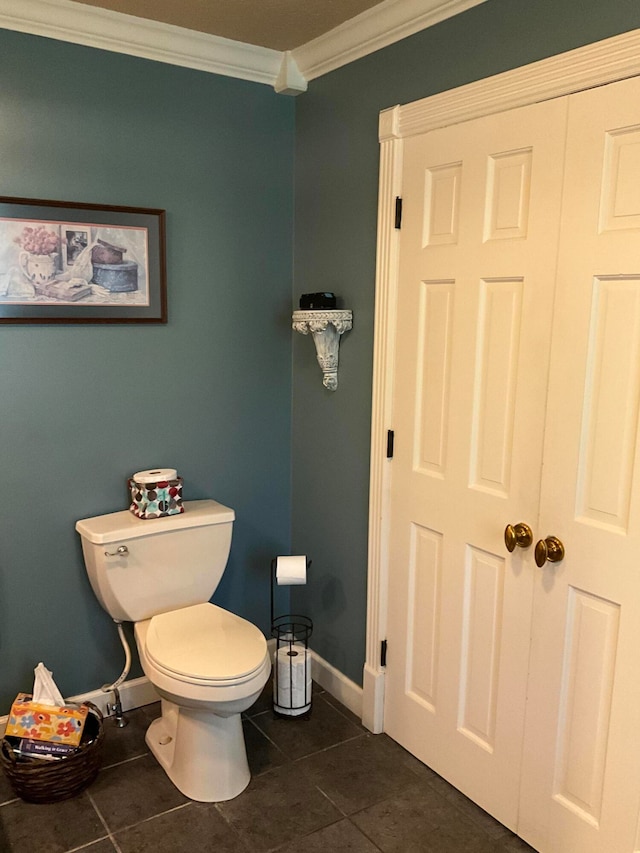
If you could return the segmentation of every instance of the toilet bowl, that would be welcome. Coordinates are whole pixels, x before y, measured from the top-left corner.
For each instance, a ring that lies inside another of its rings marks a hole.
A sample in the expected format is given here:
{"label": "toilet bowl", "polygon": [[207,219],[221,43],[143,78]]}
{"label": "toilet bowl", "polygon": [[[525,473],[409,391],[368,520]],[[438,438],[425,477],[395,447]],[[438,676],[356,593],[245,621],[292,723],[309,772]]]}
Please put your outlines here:
{"label": "toilet bowl", "polygon": [[269,677],[271,666],[265,636],[251,623],[212,604],[205,603],[162,614],[135,624],[134,632],[143,670],[162,698],[162,716],[153,722],[146,734],[146,743],[176,787],[190,799],[208,802],[226,801],[238,795],[249,784],[250,776],[240,715],[256,701]]}
{"label": "toilet bowl", "polygon": [[254,703],[269,678],[271,664],[265,636],[254,624],[210,602],[226,567],[235,515],[231,509],[211,500],[184,502],[184,513],[166,517],[140,520],[127,510],[78,521],[75,527],[81,536],[84,559],[91,585],[102,607],[117,621],[132,621],[142,669],[161,697],[162,715],[150,725],[146,737],[150,749],[176,787],[190,799],[215,803],[236,797],[250,782],[241,715]]}

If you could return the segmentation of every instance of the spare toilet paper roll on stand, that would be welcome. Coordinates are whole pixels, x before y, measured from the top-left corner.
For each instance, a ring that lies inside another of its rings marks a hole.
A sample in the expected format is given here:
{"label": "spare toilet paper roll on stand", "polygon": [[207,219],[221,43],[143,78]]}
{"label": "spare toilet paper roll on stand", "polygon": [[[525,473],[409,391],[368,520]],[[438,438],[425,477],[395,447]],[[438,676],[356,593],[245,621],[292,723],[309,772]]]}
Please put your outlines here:
{"label": "spare toilet paper roll on stand", "polygon": [[277,640],[273,677],[274,683],[274,710],[277,714],[292,717],[303,715],[310,712],[312,697],[311,658],[307,643],[312,629],[312,622],[308,617],[298,616],[280,616],[274,619],[273,586],[305,585],[307,578],[307,557],[303,555],[277,557],[272,563],[272,584],[271,593],[272,633]]}
{"label": "spare toilet paper roll on stand", "polygon": [[275,685],[274,708],[277,713],[288,716],[298,716],[306,713],[310,710],[312,693],[311,662],[309,649],[300,643],[287,643],[277,649],[274,667],[274,679]]}

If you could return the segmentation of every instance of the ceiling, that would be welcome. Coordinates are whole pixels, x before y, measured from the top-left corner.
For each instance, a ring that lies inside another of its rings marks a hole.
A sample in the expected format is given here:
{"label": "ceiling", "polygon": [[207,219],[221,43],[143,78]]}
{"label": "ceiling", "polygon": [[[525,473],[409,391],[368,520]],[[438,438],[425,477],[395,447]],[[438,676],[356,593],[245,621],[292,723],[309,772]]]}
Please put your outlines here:
{"label": "ceiling", "polygon": [[307,90],[310,81],[478,5],[487,0],[0,0],[0,28],[17,31],[269,85],[278,93],[296,95]]}
{"label": "ceiling", "polygon": [[83,4],[127,14],[241,42],[282,51],[290,51],[328,32],[346,21],[379,4],[382,0],[79,0]]}

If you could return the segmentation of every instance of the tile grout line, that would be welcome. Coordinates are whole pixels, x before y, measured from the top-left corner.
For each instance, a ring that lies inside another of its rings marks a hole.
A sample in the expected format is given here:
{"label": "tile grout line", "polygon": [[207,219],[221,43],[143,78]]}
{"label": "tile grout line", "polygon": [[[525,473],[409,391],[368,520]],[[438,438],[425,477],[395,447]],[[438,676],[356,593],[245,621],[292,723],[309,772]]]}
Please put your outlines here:
{"label": "tile grout line", "polygon": [[327,799],[330,804],[339,811],[340,815],[344,818],[348,817],[347,813],[342,810],[338,804],[334,802],[330,796],[318,785],[315,785],[316,790]]}
{"label": "tile grout line", "polygon": [[373,846],[377,850],[383,852],[382,848],[371,838],[367,832],[352,821],[350,815],[347,818],[352,826],[366,838]]}
{"label": "tile grout line", "polygon": [[[361,828],[358,824],[353,821],[353,817],[364,812],[372,806],[366,806],[353,812],[349,815],[347,817],[352,826],[366,838],[375,848],[375,849],[384,853],[383,848],[379,846],[373,838],[369,835],[365,829]],[[383,799],[376,805],[379,805],[386,801]]]}
{"label": "tile grout line", "polygon": [[106,832],[108,837],[117,853],[123,853],[114,838],[101,812],[98,808],[90,792],[87,789],[87,796],[98,817]]}
{"label": "tile grout line", "polygon": [[362,721],[355,722],[353,719],[343,712],[343,708],[358,721],[357,715],[356,715],[339,702],[339,700],[334,700],[339,704],[336,704],[326,699],[324,701],[331,707],[339,713],[342,717],[353,725],[359,726],[363,729],[363,733],[366,733],[368,731],[362,725]]}
{"label": "tile grout line", "polygon": [[227,816],[221,807],[226,801],[212,803],[216,812],[222,819],[235,838],[239,839],[239,840],[248,852],[249,850],[249,844],[240,830],[236,828]]}
{"label": "tile grout line", "polygon": [[[117,853],[122,853],[121,849],[106,821],[89,791],[87,791],[87,795],[95,811],[107,834],[107,836],[114,846]],[[140,821],[117,828],[116,832],[124,831],[145,823],[163,815],[177,811],[191,805],[191,801],[184,803],[172,808],[148,817]],[[87,843],[91,844],[104,839],[104,837]],[[66,853],[73,853],[73,850],[82,850],[82,846]]]}
{"label": "tile grout line", "polygon": [[[277,853],[278,850],[284,850],[293,843],[303,842],[305,838],[309,837],[320,831],[338,823],[346,817],[341,812],[341,816],[322,827],[311,830],[290,840],[269,849],[264,853]],[[326,798],[331,802],[328,797]],[[321,792],[319,788],[321,794],[325,792]]]}
{"label": "tile grout line", "polygon": [[132,756],[113,763],[111,764],[105,765],[100,768],[100,772],[127,764],[146,757],[152,753],[146,752],[139,755]]}
{"label": "tile grout line", "polygon": [[305,755],[292,759],[291,758],[291,763],[298,763],[315,756],[329,751],[333,749],[362,738],[366,737],[366,733],[360,733],[360,734],[350,737],[336,743],[323,747]]}
{"label": "tile grout line", "polygon": [[[262,730],[253,718],[246,718],[260,734],[276,748],[279,752],[283,754],[288,761],[290,760],[286,754],[271,737]],[[270,713],[268,712],[261,712],[264,713]]]}
{"label": "tile grout line", "polygon": [[[106,840],[111,840],[113,844],[113,840],[109,835],[105,835],[88,842],[80,846],[74,847],[67,850],[66,853],[79,853],[79,851],[85,850],[92,845],[100,842]],[[121,853],[120,849],[117,847],[118,853]]]}

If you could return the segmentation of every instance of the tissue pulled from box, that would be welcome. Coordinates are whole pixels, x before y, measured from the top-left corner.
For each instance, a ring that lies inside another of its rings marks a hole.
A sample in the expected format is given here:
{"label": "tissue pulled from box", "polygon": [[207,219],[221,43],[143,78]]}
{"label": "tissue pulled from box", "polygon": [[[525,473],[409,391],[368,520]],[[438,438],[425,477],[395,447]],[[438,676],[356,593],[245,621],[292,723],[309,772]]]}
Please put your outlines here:
{"label": "tissue pulled from box", "polygon": [[36,703],[30,694],[20,693],[12,704],[4,736],[8,736],[63,743],[78,747],[89,709],[84,705],[77,707],[61,706]]}
{"label": "tissue pulled from box", "polygon": [[64,706],[65,702],[63,697],[53,679],[53,673],[48,670],[41,661],[34,670],[34,684],[32,696],[33,702],[46,705]]}

